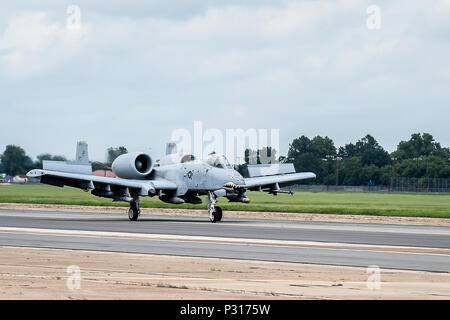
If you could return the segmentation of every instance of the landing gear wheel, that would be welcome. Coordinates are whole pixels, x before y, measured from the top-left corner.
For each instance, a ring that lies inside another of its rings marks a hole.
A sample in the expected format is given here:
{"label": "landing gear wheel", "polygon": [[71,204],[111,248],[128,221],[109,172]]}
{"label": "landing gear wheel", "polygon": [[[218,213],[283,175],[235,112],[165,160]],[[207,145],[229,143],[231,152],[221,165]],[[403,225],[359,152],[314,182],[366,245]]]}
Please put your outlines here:
{"label": "landing gear wheel", "polygon": [[212,214],[212,218],[209,220],[214,223],[222,220],[222,209],[219,207],[215,207],[215,209]]}
{"label": "landing gear wheel", "polygon": [[217,221],[221,221],[222,219],[222,208],[220,207],[215,207],[216,211]]}
{"label": "landing gear wheel", "polygon": [[140,213],[139,202],[132,201],[130,204],[130,207],[128,212],[128,216],[130,221],[137,221],[138,217]]}
{"label": "landing gear wheel", "polygon": [[139,213],[138,211],[133,209],[134,208],[130,208],[128,212],[128,216],[130,221],[137,221],[138,215],[139,217]]}

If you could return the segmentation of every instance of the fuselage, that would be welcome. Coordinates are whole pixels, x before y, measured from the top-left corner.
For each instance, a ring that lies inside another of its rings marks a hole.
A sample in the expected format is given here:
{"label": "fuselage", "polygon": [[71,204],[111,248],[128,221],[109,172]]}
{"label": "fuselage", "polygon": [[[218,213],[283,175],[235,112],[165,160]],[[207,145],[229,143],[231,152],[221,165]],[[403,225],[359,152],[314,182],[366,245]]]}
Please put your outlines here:
{"label": "fuselage", "polygon": [[204,162],[197,160],[193,160],[185,163],[169,164],[164,165],[154,168],[154,178],[163,178],[175,183],[188,191],[205,191],[218,190],[224,187],[224,185],[231,183],[235,185],[243,186],[245,183],[243,177],[235,170],[231,168],[222,168],[214,167]]}

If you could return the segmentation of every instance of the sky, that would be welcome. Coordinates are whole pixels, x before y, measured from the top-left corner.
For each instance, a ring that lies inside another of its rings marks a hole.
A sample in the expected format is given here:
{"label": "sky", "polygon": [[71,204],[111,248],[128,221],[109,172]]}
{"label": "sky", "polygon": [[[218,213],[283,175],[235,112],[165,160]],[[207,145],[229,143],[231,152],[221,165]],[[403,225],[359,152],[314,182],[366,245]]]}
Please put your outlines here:
{"label": "sky", "polygon": [[[124,145],[131,151],[146,151],[157,158],[163,155],[166,143],[176,129],[193,130],[194,121],[201,121],[204,129],[279,129],[280,155],[286,154],[290,141],[302,135],[312,137],[319,135],[332,137],[337,147],[355,141],[370,133],[389,151],[393,151],[400,140],[407,140],[413,132],[429,132],[444,146],[450,146],[450,0],[416,1],[336,0],[281,1],[253,0],[203,1],[199,0],[167,1],[160,0],[144,1],[55,0],[25,1],[21,0],[0,3],[0,152],[9,144],[21,145],[32,158],[41,153],[61,154],[73,160],[77,141],[88,140],[91,160],[104,161],[107,147]],[[374,18],[370,5],[379,8],[378,28],[368,28],[368,21]]]}

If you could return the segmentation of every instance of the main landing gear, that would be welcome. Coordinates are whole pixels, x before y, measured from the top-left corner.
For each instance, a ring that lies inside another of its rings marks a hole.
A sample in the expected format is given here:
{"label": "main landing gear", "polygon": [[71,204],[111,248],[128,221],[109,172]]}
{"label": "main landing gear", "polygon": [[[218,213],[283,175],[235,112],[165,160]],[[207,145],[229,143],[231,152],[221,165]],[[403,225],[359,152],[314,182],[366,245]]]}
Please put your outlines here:
{"label": "main landing gear", "polygon": [[[222,220],[222,207],[216,206],[217,200],[217,196],[212,192],[208,192],[207,199],[206,197],[210,221],[214,223]],[[130,221],[136,221],[141,212],[140,207],[140,203],[139,198],[133,198],[130,202],[130,207],[128,211],[128,216]]]}
{"label": "main landing gear", "polygon": [[128,213],[129,220],[134,221],[136,221],[137,220],[140,213],[140,203],[139,198],[135,198],[137,199],[133,199],[130,203],[130,207]]}
{"label": "main landing gear", "polygon": [[206,199],[207,201],[208,211],[210,215],[210,221],[214,223],[222,220],[222,210],[220,207],[216,206],[217,200],[217,196],[211,191],[209,191]]}

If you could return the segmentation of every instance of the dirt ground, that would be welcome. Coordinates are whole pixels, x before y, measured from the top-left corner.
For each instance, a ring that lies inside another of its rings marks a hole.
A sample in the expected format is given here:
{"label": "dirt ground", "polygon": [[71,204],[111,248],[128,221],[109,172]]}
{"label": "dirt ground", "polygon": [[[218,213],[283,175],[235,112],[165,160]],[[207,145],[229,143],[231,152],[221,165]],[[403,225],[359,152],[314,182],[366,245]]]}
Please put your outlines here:
{"label": "dirt ground", "polygon": [[[382,269],[380,273],[380,289],[368,289],[366,281],[370,275],[365,268],[316,265],[292,263],[267,262],[208,258],[182,257],[157,255],[25,248],[0,247],[0,299],[450,299],[450,274]],[[67,272],[67,268],[73,265],[80,267],[79,289],[73,274]]]}
{"label": "dirt ground", "polygon": [[[310,213],[263,212],[241,211],[226,211],[223,217],[238,218],[278,219],[285,220],[318,221],[329,222],[373,223],[394,224],[424,225],[443,226],[450,226],[450,219],[438,218],[412,217],[395,217],[383,216],[361,215],[316,214]],[[127,208],[121,207],[109,207],[69,205],[32,204],[0,203],[0,209],[27,210],[62,211],[67,212],[92,212],[115,213],[127,214]],[[208,217],[206,210],[174,209],[158,208],[143,208],[141,213],[146,214],[177,216],[195,216]]]}

